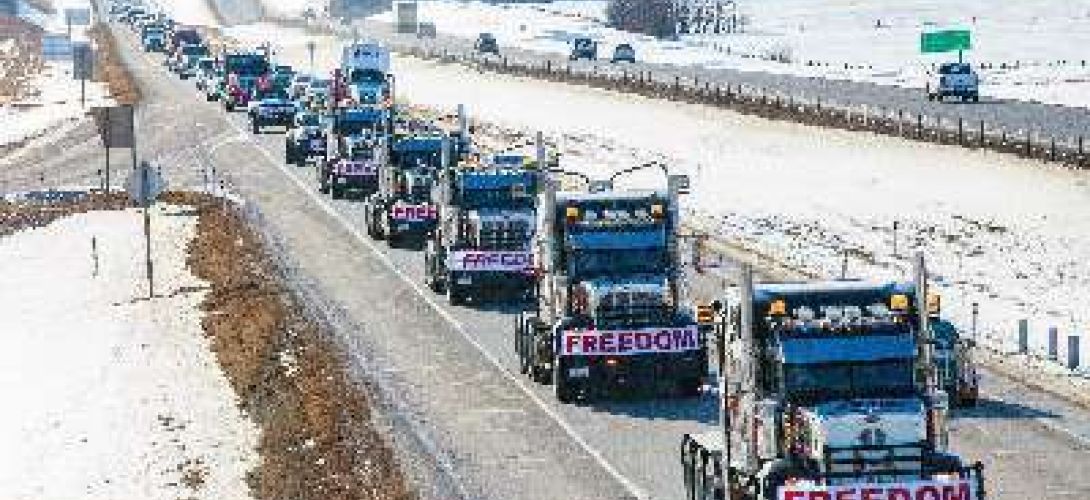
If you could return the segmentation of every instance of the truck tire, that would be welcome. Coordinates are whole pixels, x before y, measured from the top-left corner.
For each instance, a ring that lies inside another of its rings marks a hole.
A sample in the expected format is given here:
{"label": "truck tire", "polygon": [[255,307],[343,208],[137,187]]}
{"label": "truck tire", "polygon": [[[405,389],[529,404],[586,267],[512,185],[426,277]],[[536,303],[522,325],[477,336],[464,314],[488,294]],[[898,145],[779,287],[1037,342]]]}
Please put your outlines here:
{"label": "truck tire", "polygon": [[234,104],[228,100],[224,99],[224,109],[228,112],[233,112],[235,108]]}
{"label": "truck tire", "polygon": [[560,358],[556,358],[554,363],[553,378],[554,392],[558,401],[565,404],[575,401],[575,391],[566,375],[565,365]]}
{"label": "truck tire", "polygon": [[446,286],[446,290],[448,301],[452,306],[463,306],[466,302],[466,292],[462,286],[452,282]]}
{"label": "truck tire", "polygon": [[293,150],[291,146],[291,142],[290,139],[285,141],[285,151],[284,155],[286,164],[295,164],[297,160],[296,159],[293,154]]}
{"label": "truck tire", "polygon": [[256,119],[252,119],[251,121],[251,125],[252,131],[254,134],[260,134],[261,132],[261,128],[260,124]]}
{"label": "truck tire", "polygon": [[343,193],[340,188],[338,188],[335,183],[330,183],[329,191],[331,199],[336,200],[343,198]]}

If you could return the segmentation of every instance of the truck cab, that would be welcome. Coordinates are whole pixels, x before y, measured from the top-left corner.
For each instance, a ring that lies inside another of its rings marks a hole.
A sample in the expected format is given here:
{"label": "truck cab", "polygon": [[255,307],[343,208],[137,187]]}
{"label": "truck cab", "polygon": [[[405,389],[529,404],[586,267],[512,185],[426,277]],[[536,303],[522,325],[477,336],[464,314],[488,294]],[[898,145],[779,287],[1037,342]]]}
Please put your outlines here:
{"label": "truck cab", "polygon": [[443,161],[449,156],[443,150],[448,141],[440,133],[424,131],[408,134],[400,134],[393,137],[379,174],[379,190],[366,201],[365,221],[369,234],[376,239],[384,239],[392,246],[423,247],[427,238],[435,229],[438,218],[437,208],[431,198],[432,188]]}
{"label": "truck cab", "polygon": [[980,500],[984,496],[982,465],[966,463],[948,448],[946,394],[935,385],[927,348],[927,317],[917,283],[883,282],[833,282],[752,284],[752,273],[744,265],[740,300],[724,309],[717,330],[721,353],[721,430],[683,437],[681,451],[686,493],[689,500],[719,498],[818,500],[838,498],[951,498]]}
{"label": "truck cab", "polygon": [[380,164],[384,159],[382,149],[385,145],[384,132],[387,125],[388,115],[386,111],[374,108],[337,108],[325,125],[325,131],[320,138],[327,149],[324,156],[318,158],[315,167],[320,192],[333,194],[337,197],[349,191],[361,191],[365,196],[374,193],[378,188],[371,185],[377,182],[377,177]]}
{"label": "truck cab", "polygon": [[979,77],[970,63],[957,63],[945,63],[940,65],[933,81],[929,84],[928,99],[942,101],[947,97],[957,97],[964,101],[979,102]]}
{"label": "truck cab", "polygon": [[224,56],[224,83],[220,97],[226,110],[230,112],[239,107],[246,108],[260,82],[269,73],[269,64],[267,59],[264,55],[257,53],[230,53]]}
{"label": "truck cab", "polygon": [[512,165],[507,157],[498,157],[484,164],[465,163],[441,170],[433,196],[439,207],[439,225],[428,241],[425,256],[426,283],[437,293],[446,293],[451,304],[458,305],[470,300],[503,296],[526,297],[534,284],[531,244],[535,223],[535,201],[538,173],[535,169],[527,169],[521,156],[517,165]]}
{"label": "truck cab", "polygon": [[315,158],[324,158],[326,154],[326,136],[321,115],[310,111],[297,112],[285,137],[285,163],[304,166],[308,159]]}
{"label": "truck cab", "polygon": [[339,101],[346,99],[354,106],[368,105],[383,106],[388,105],[392,95],[392,75],[390,75],[390,55],[388,50],[380,45],[372,43],[353,43],[343,48],[340,68],[335,73],[334,78],[337,83],[338,93],[336,97]]}
{"label": "truck cab", "polygon": [[588,37],[577,37],[571,41],[571,48],[568,59],[573,60],[585,59],[593,61],[597,59],[597,52],[598,46],[597,42]]}
{"label": "truck cab", "polygon": [[536,287],[534,308],[521,314],[514,334],[521,370],[538,383],[553,383],[556,397],[562,402],[626,394],[674,394],[686,396],[699,394],[707,369],[707,351],[691,306],[686,296],[677,243],[679,226],[679,196],[688,178],[670,175],[666,190],[620,190],[612,188],[612,181],[591,182],[588,191],[558,191],[557,179],[548,179],[539,195],[537,232],[534,243],[534,263],[540,276]]}
{"label": "truck cab", "polygon": [[162,24],[154,23],[145,24],[141,29],[141,42],[145,52],[164,52],[166,48],[166,37],[165,28]]}

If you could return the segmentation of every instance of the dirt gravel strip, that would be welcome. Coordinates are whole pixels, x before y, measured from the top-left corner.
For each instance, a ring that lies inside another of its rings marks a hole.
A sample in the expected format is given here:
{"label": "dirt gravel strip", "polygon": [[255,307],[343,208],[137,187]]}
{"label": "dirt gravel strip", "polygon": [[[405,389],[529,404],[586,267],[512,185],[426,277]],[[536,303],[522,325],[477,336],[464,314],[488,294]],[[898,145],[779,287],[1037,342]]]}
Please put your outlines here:
{"label": "dirt gravel strip", "polygon": [[263,430],[260,444],[261,466],[253,472],[250,483],[255,499],[332,500],[409,500],[417,497],[399,467],[391,445],[373,421],[369,397],[352,379],[345,365],[346,357],[325,332],[311,320],[286,286],[257,233],[232,206],[204,195],[170,194],[166,200],[198,207],[197,236],[189,247],[189,264],[197,276],[212,283],[212,290],[202,307],[206,313],[203,326],[220,364],[244,406]]}
{"label": "dirt gravel strip", "polygon": [[119,104],[135,104],[141,100],[141,92],[129,70],[124,64],[119,54],[116,40],[114,35],[106,24],[97,23],[89,32],[97,48],[93,81],[104,82],[109,86],[111,96]]}

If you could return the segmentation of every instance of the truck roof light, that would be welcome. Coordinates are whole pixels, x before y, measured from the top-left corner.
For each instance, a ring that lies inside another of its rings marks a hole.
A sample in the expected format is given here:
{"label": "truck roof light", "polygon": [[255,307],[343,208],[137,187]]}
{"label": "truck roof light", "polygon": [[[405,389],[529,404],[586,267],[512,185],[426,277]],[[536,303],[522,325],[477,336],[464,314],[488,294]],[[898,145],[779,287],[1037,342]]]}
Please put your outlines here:
{"label": "truck roof light", "polygon": [[895,294],[890,297],[890,310],[898,312],[907,312],[909,305],[909,300],[907,295],[901,294]]}
{"label": "truck roof light", "polygon": [[786,314],[787,308],[786,302],[782,299],[778,299],[771,302],[769,308],[768,314],[771,316],[782,316]]}
{"label": "truck roof light", "polygon": [[712,305],[699,305],[697,308],[697,319],[698,323],[703,324],[711,324],[714,320],[714,313]]}
{"label": "truck roof light", "polygon": [[940,314],[941,310],[941,296],[938,294],[928,294],[927,297],[926,304],[929,315],[936,315]]}
{"label": "truck roof light", "polygon": [[579,219],[579,208],[572,206],[567,206],[565,212],[565,217],[569,223],[573,223]]}

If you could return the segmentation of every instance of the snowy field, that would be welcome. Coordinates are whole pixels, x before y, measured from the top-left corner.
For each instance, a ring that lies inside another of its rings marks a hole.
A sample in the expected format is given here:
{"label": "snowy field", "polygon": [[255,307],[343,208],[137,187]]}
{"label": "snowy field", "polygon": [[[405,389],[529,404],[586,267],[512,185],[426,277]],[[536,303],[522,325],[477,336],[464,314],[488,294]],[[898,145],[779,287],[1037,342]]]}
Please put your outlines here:
{"label": "snowy field", "polygon": [[[4,323],[4,349],[0,349],[0,387],[5,388],[4,411],[0,421],[0,499],[250,499],[246,475],[256,464],[257,428],[238,410],[233,392],[223,376],[202,332],[200,304],[206,286],[186,269],[186,245],[194,235],[196,218],[183,215],[181,207],[159,206],[152,226],[159,297],[147,302],[143,262],[142,215],[136,210],[87,213],[62,219],[42,228],[27,230],[0,239],[0,316]],[[95,277],[91,253],[92,236],[97,240],[100,273]]]}
{"label": "snowy field", "polygon": [[[113,104],[105,84],[87,81],[85,89],[86,95],[85,107],[80,104],[80,81],[72,79],[72,62],[68,60],[47,63],[44,71],[33,78],[29,86],[31,90],[30,95],[23,99],[0,107],[0,146],[22,141],[49,131],[64,130],[75,121],[81,119],[93,106],[107,106]],[[63,18],[63,8],[90,7],[88,0],[69,0],[58,5],[58,13],[48,18],[47,30],[56,33],[63,33],[66,29]],[[73,40],[87,40],[86,34],[78,27],[73,29]]]}
{"label": "snowy field", "polygon": [[[636,48],[639,59],[650,62],[734,69],[858,81],[914,88],[924,88],[932,64],[956,59],[956,55],[921,55],[918,51],[920,32],[942,28],[966,28],[974,32],[974,50],[966,54],[970,62],[993,64],[997,67],[981,71],[984,95],[1090,108],[1090,19],[1090,1],[1046,0],[1031,2],[997,2],[989,0],[908,0],[893,2],[860,2],[853,0],[739,0],[740,12],[749,19],[745,34],[689,35],[678,41],[664,41],[614,30],[604,25],[605,1],[590,0],[532,4],[495,5],[479,2],[421,1],[421,19],[435,23],[439,31],[474,39],[479,32],[494,32],[501,46],[513,46],[536,51],[567,54],[569,40],[582,34],[600,40],[600,51],[608,55],[616,43],[630,43]],[[766,60],[771,55],[788,55],[790,63]],[[392,12],[375,16],[377,20],[393,22]],[[271,6],[277,0],[264,0]]]}

